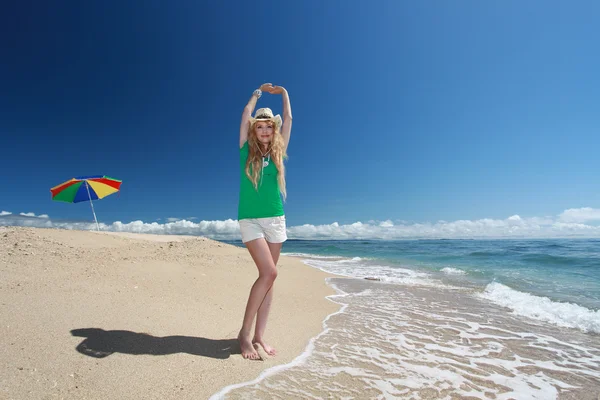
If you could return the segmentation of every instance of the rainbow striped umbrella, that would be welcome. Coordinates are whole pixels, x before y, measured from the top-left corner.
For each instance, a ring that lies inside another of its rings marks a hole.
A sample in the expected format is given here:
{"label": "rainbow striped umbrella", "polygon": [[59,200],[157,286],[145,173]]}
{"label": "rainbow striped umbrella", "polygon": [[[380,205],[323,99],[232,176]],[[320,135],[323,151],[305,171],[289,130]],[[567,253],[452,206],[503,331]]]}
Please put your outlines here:
{"label": "rainbow striped umbrella", "polygon": [[85,176],[73,178],[61,184],[50,189],[52,196],[52,200],[72,203],[76,203],[84,201],[89,201],[93,212],[98,231],[99,227],[93,205],[92,200],[97,200],[119,191],[122,181],[104,175],[97,175],[95,176]]}

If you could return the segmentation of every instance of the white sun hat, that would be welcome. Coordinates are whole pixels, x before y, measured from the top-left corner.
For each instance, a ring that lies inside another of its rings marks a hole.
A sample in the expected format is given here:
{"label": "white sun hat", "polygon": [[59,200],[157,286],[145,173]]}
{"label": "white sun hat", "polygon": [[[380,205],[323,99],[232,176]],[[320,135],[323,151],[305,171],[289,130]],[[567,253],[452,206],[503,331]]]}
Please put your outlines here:
{"label": "white sun hat", "polygon": [[270,108],[261,108],[256,111],[255,116],[249,118],[250,122],[252,125],[257,121],[272,121],[276,124],[279,129],[282,124],[282,120],[279,114],[275,116]]}

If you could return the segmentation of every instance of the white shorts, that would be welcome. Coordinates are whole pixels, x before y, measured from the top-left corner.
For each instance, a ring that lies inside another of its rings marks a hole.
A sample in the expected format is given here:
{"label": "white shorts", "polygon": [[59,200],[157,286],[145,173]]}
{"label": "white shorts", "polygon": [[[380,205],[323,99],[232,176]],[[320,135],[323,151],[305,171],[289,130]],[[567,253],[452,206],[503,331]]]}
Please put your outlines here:
{"label": "white shorts", "polygon": [[243,243],[260,238],[265,238],[267,242],[274,243],[282,243],[287,240],[285,216],[280,216],[276,217],[246,219],[238,220]]}

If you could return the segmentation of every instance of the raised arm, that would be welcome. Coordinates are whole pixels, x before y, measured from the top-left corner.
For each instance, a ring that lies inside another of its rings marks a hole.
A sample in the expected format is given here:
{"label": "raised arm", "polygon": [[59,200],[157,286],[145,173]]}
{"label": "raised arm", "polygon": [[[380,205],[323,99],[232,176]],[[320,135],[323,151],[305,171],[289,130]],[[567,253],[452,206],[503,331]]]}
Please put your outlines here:
{"label": "raised arm", "polygon": [[272,83],[265,83],[257,90],[253,93],[247,104],[244,108],[242,115],[240,128],[239,145],[241,149],[247,140],[248,131],[249,127],[249,120],[256,105],[257,101],[261,96],[261,91],[268,91],[272,87]]}
{"label": "raised arm", "polygon": [[281,133],[283,137],[284,141],[285,149],[287,150],[291,134],[292,122],[292,114],[291,105],[288,93],[286,89],[280,86],[275,86],[269,93],[276,94],[281,94],[283,102],[283,124],[281,129]]}

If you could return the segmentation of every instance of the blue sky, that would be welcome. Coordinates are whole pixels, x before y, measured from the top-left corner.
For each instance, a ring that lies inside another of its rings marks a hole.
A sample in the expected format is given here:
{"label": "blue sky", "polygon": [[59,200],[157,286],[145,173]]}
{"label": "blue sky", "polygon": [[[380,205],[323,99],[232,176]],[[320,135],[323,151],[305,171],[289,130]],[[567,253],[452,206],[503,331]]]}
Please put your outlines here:
{"label": "blue sky", "polygon": [[[597,221],[600,195],[597,173],[600,169],[600,89],[597,21],[600,17],[600,6],[595,1],[417,2],[387,1],[268,2],[204,3],[193,1],[161,2],[106,1],[52,4],[39,4],[33,8],[14,1],[2,10],[0,112],[0,211],[50,216],[51,220],[90,221],[90,205],[51,202],[49,188],[74,176],[104,174],[123,179],[122,192],[94,203],[100,221],[106,224],[139,222],[164,224],[168,217],[193,221],[225,221],[236,218],[239,180],[237,143],[241,112],[253,89],[267,81],[288,88],[295,117],[287,167],[288,197],[285,209],[289,226],[392,222],[396,224],[435,223],[439,221],[507,220],[511,216],[560,219],[567,209],[589,216],[579,222]],[[281,97],[265,94],[258,103],[281,113]]]}

